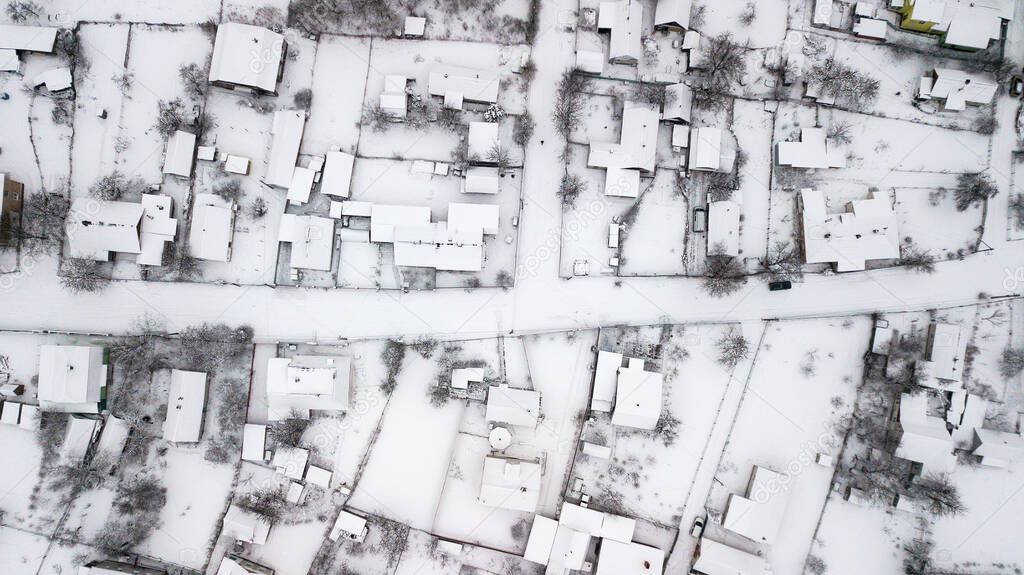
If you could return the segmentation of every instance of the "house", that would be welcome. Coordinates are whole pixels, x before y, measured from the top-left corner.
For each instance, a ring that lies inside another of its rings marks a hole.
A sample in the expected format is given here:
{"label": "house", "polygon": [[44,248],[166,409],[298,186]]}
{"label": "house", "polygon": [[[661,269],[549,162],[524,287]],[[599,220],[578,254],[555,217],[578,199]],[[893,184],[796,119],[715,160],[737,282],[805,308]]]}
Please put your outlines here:
{"label": "house", "polygon": [[168,196],[152,194],[143,194],[141,198],[143,212],[140,224],[140,251],[135,262],[141,265],[163,266],[163,257],[166,245],[173,242],[177,233],[178,220],[172,217],[172,198]]}
{"label": "house", "polygon": [[332,267],[334,239],[334,220],[320,216],[298,215],[285,213],[281,217],[278,241],[282,243],[287,243],[291,245],[289,266],[293,269],[302,269],[330,271]]}
{"label": "house", "polygon": [[995,82],[980,75],[947,68],[935,68],[931,73],[922,77],[920,81],[917,98],[927,100],[934,99],[942,101],[944,110],[951,111],[964,111],[968,105],[986,105],[991,103],[996,94],[998,86]]}
{"label": "house", "polygon": [[801,193],[802,217],[802,242],[805,263],[833,263],[838,272],[865,270],[866,261],[900,259],[898,220],[889,197],[875,192],[869,193],[867,199],[848,201],[843,212],[833,213],[829,210],[828,201],[824,192],[805,188]]}
{"label": "house", "polygon": [[169,442],[196,443],[200,439],[206,400],[207,374],[202,372],[185,371],[174,369],[171,374],[168,396],[167,414],[163,426],[163,438]]}
{"label": "house", "polygon": [[408,78],[403,75],[386,75],[384,79],[384,89],[379,98],[379,108],[390,116],[395,119],[404,119],[407,117],[408,105],[408,97],[407,88]]}
{"label": "house", "polygon": [[424,36],[427,19],[423,17],[407,16],[404,22],[404,31],[403,36],[411,38],[419,38]]}
{"label": "house", "polygon": [[60,458],[71,464],[79,464],[84,461],[98,433],[101,420],[95,415],[83,415],[75,414],[68,418],[63,441],[60,450]]}
{"label": "house", "polygon": [[201,260],[225,262],[230,260],[232,247],[233,227],[235,216],[235,204],[214,194],[206,193],[200,193],[195,196],[192,212],[190,233],[188,243],[191,255]]}
{"label": "house", "polygon": [[690,26],[690,16],[692,5],[692,0],[657,0],[654,22],[654,29],[681,32],[686,32]]}
{"label": "house", "polygon": [[268,363],[267,376],[268,416],[272,422],[293,417],[296,412],[300,417],[309,419],[310,410],[327,411],[345,411],[348,407],[351,382],[351,358],[338,356],[298,355],[291,358],[271,358]]}
{"label": "house", "polygon": [[348,540],[358,543],[361,543],[365,538],[368,532],[367,522],[365,518],[359,516],[342,509],[339,514],[328,536],[331,541],[337,541],[343,537]]}
{"label": "house", "polygon": [[168,140],[162,173],[187,178],[191,177],[196,148],[196,135],[178,129]]}
{"label": "house", "polygon": [[540,464],[531,462],[501,457],[485,456],[480,492],[477,500],[484,505],[528,512],[534,512],[538,504],[542,473]]}
{"label": "house", "polygon": [[288,204],[300,206],[308,202],[317,176],[317,171],[307,167],[299,166],[293,166],[291,181],[288,187],[286,198]]}
{"label": "house", "polygon": [[988,47],[992,41],[1001,39],[1003,21],[1013,20],[1014,0],[905,0],[900,11],[902,18],[900,23],[901,27],[909,30],[940,35],[940,41],[943,46],[970,51],[982,50]]}
{"label": "house", "polygon": [[587,565],[586,559],[590,548],[591,538],[589,534],[575,530],[564,524],[559,523],[552,546],[552,550],[548,560],[546,573],[563,575],[575,571],[583,571]]}
{"label": "house", "polygon": [[304,112],[297,110],[283,110],[275,112],[271,131],[272,139],[269,154],[267,160],[267,170],[262,181],[268,185],[286,188],[291,186],[306,119]]}
{"label": "house", "polygon": [[266,457],[266,425],[258,424],[246,423],[243,430],[241,460],[257,462],[264,462]]}
{"label": "house", "polygon": [[168,572],[161,568],[153,568],[115,561],[109,560],[103,560],[101,561],[93,561],[81,566],[77,572],[77,575],[164,575]]}
{"label": "house", "polygon": [[620,139],[619,143],[591,142],[588,157],[588,167],[606,168],[605,195],[632,198],[638,197],[640,192],[640,171],[653,172],[655,167],[659,119],[659,111],[648,106],[626,102],[623,110]]}
{"label": "house", "polygon": [[608,62],[618,64],[636,65],[642,56],[642,47],[643,5],[639,0],[600,1],[597,26],[599,31],[608,30],[610,35]]}
{"label": "house", "polygon": [[614,425],[651,430],[655,428],[661,415],[662,406],[663,374],[644,370],[644,360],[629,358],[627,367],[619,368],[616,388],[615,403],[612,419]]}
{"label": "house", "polygon": [[580,49],[576,51],[576,69],[581,72],[600,76],[604,70],[605,60],[603,52],[595,50],[590,50]]}
{"label": "house", "polygon": [[107,367],[104,348],[94,346],[65,345],[42,345],[39,350],[40,358],[37,395],[42,411],[77,413],[98,413],[105,408],[107,377]]}
{"label": "house", "polygon": [[856,21],[853,27],[854,34],[861,37],[881,40],[885,40],[887,36],[888,26],[887,21],[873,18],[859,17]]}
{"label": "house", "polygon": [[467,368],[457,368],[452,370],[451,381],[451,387],[454,389],[468,389],[471,383],[483,383],[484,373],[483,368],[465,367]]}
{"label": "house", "polygon": [[82,197],[73,199],[65,224],[68,244],[67,255],[74,258],[108,261],[113,253],[138,254],[137,263],[145,265],[161,265],[165,243],[172,242],[176,234],[177,220],[171,217],[171,197],[143,193],[141,203],[99,200]]}
{"label": "house", "polygon": [[596,575],[662,575],[665,561],[665,552],[657,548],[632,542],[622,542],[607,538],[604,538],[601,543],[597,566]]}
{"label": "house", "polygon": [[552,551],[559,524],[555,520],[539,515],[535,515],[524,553],[524,559],[536,563],[543,565],[547,565]]}
{"label": "house", "polygon": [[536,427],[540,412],[540,393],[536,391],[512,388],[507,385],[489,386],[486,408],[486,419],[489,421],[533,428]]}
{"label": "house", "polygon": [[0,24],[0,49],[8,50],[25,51],[44,53],[52,53],[55,45],[58,28],[51,27],[5,24]]}
{"label": "house", "polygon": [[26,82],[32,87],[44,86],[50,92],[58,92],[72,88],[73,82],[70,66],[62,66],[46,70],[36,75],[31,81]]}
{"label": "house", "polygon": [[944,419],[936,416],[928,415],[928,394],[911,395],[904,392],[900,397],[898,422],[901,435],[899,443],[894,453],[896,457],[921,464],[926,472],[931,471],[941,472],[951,470],[957,461],[953,453],[954,446],[951,434]]}
{"label": "house", "polygon": [[270,522],[262,516],[231,504],[224,517],[222,524],[221,537],[228,537],[233,540],[240,541],[256,545],[262,545],[266,543],[271,527]]}
{"label": "house", "polygon": [[9,247],[17,244],[14,230],[20,227],[21,219],[21,213],[24,195],[24,187],[22,183],[11,178],[8,174],[0,173],[0,222],[0,247]]}
{"label": "house", "polygon": [[491,154],[492,150],[500,146],[499,139],[499,124],[495,122],[488,122],[472,121],[470,123],[468,137],[468,156],[471,163],[492,163]]}
{"label": "house", "polygon": [[697,559],[692,568],[692,573],[702,575],[771,575],[772,571],[767,561],[764,557],[745,552],[703,537],[700,541],[697,553]]}
{"label": "house", "polygon": [[258,94],[277,94],[277,84],[282,77],[287,49],[286,41],[283,35],[261,27],[232,22],[219,24],[217,30],[209,73],[209,83],[228,89],[243,89]]}
{"label": "house", "polygon": [[689,170],[710,171],[727,173],[732,172],[736,157],[736,139],[730,132],[714,127],[693,127],[690,132],[687,166]]}
{"label": "house", "polygon": [[[962,337],[962,330],[959,325],[938,322],[930,324],[926,343],[927,367],[928,378],[922,378],[922,384],[927,386],[931,379],[936,379],[945,382],[961,382],[967,343]],[[933,385],[933,387],[939,388],[941,386]]]}
{"label": "house", "polygon": [[827,134],[824,128],[801,128],[801,141],[778,142],[777,147],[777,162],[781,166],[810,169],[843,168],[846,164],[845,156],[840,151],[833,148],[827,143]]}
{"label": "house", "polygon": [[21,69],[21,64],[17,51],[12,49],[0,49],[0,72],[13,72],[18,73]]}
{"label": "house", "polygon": [[274,452],[270,465],[275,468],[276,472],[296,481],[300,481],[304,478],[309,458],[309,450],[295,447],[279,446]]}
{"label": "house", "polygon": [[482,194],[487,194],[491,195],[498,194],[500,191],[502,177],[497,167],[477,166],[471,166],[465,172],[461,187],[461,193]]}
{"label": "house", "polygon": [[377,243],[394,243],[394,265],[412,267],[423,267],[449,271],[481,271],[483,264],[483,250],[484,236],[497,234],[499,227],[499,205],[486,204],[450,203],[447,222],[430,222],[430,208],[425,206],[402,206],[345,202],[342,210],[344,215],[348,205],[351,214],[364,216],[368,209],[370,216],[370,241]]}
{"label": "house", "polygon": [[433,96],[439,96],[444,98],[446,107],[453,107],[461,110],[463,102],[472,102],[488,104],[497,103],[500,80],[497,72],[490,70],[479,70],[470,68],[450,66],[437,66],[430,71],[428,82],[428,93]]}
{"label": "house", "polygon": [[1019,433],[1015,433],[975,427],[971,450],[974,455],[981,457],[981,464],[988,466],[1006,468],[1013,462],[1024,461],[1024,440]]}
{"label": "house", "polygon": [[709,202],[708,210],[707,250],[709,255],[723,255],[735,257],[739,255],[740,237],[740,206],[735,202],[726,200]]}
{"label": "house", "polygon": [[788,500],[788,492],[786,488],[790,478],[786,475],[767,468],[755,465],[749,479],[746,494],[742,496],[733,493],[729,495],[722,521],[723,527],[754,542],[772,544],[777,535],[784,516]]}
{"label": "house", "polygon": [[665,105],[664,103],[661,119],[665,121],[689,123],[691,118],[693,98],[692,88],[683,83],[678,83],[665,86]]}
{"label": "house", "polygon": [[338,151],[327,152],[322,178],[320,184],[320,192],[333,197],[348,198],[350,194],[350,189],[355,157],[351,154]]}

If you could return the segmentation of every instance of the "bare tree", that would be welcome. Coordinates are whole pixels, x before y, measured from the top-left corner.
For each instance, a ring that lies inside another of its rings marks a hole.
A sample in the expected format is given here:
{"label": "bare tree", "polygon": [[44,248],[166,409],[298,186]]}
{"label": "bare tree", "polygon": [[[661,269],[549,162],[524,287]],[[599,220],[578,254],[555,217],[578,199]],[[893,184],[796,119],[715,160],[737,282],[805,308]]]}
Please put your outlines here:
{"label": "bare tree", "polygon": [[874,102],[878,95],[880,84],[878,80],[849,66],[842,62],[833,58],[829,58],[814,65],[809,76],[821,84],[823,93],[856,109],[866,108]]}
{"label": "bare tree", "polygon": [[766,272],[768,280],[791,280],[801,276],[803,263],[799,249],[791,243],[783,240],[778,240],[759,261],[761,268]]}
{"label": "bare tree", "polygon": [[1024,371],[1024,348],[1018,348],[1006,347],[1001,354],[999,366],[1001,375],[1008,379],[1015,377]]}
{"label": "bare tree", "polygon": [[499,173],[504,173],[511,164],[511,157],[509,151],[499,143],[495,142],[493,146],[488,150],[486,159],[497,166]]}
{"label": "bare tree", "polygon": [[590,80],[575,70],[568,70],[563,75],[558,85],[555,105],[552,117],[556,128],[562,135],[567,142],[572,132],[582,123],[583,117],[584,100],[583,95],[590,85]]}
{"label": "bare tree", "polygon": [[360,123],[362,125],[369,126],[375,133],[382,133],[388,131],[391,127],[395,119],[393,115],[385,111],[378,104],[374,104],[365,106]]}
{"label": "bare tree", "polygon": [[935,270],[935,258],[931,256],[928,252],[920,248],[908,237],[901,248],[900,265],[917,273],[932,274]]}
{"label": "bare tree", "polygon": [[967,511],[967,507],[962,503],[958,488],[951,482],[949,474],[943,473],[928,473],[910,485],[910,494],[917,499],[923,500],[926,508],[931,514],[941,517],[960,515]]}
{"label": "bare tree", "polygon": [[208,88],[208,80],[207,75],[201,66],[196,63],[183,64],[179,68],[179,76],[182,82],[185,93],[195,99],[201,100],[207,92]]}
{"label": "bare tree", "polygon": [[957,186],[954,193],[955,204],[958,211],[965,211],[972,206],[986,201],[997,194],[998,190],[992,180],[987,174],[981,173],[965,173],[958,176]]}
{"label": "bare tree", "polygon": [[65,194],[70,192],[66,189],[64,194],[42,192],[28,195],[25,197],[20,220],[15,220],[10,232],[12,239],[18,242],[20,248],[24,254],[42,254],[55,252],[63,242],[65,220],[71,204]]}
{"label": "bare tree", "polygon": [[65,260],[60,277],[61,285],[74,293],[95,292],[104,289],[110,282],[110,278],[103,273],[98,261],[75,258]]}
{"label": "bare tree", "polygon": [[33,1],[14,0],[8,3],[6,7],[6,12],[11,21],[17,23],[22,23],[34,18],[38,18],[44,14],[43,8],[37,3]]}
{"label": "bare tree", "polygon": [[725,256],[719,256],[709,255],[702,285],[705,292],[712,297],[722,297],[732,294],[741,288],[746,281],[741,264],[736,258]]}
{"label": "bare tree", "polygon": [[171,136],[184,125],[186,124],[184,102],[179,98],[169,101],[160,100],[158,103],[158,109],[157,118],[153,128],[161,135],[166,138]]}
{"label": "bare tree", "polygon": [[567,172],[562,177],[559,188],[558,193],[561,198],[563,206],[570,208],[574,206],[577,198],[581,193],[585,193],[588,188],[587,182],[574,173]]}
{"label": "bare tree", "polygon": [[1009,204],[1010,212],[1013,218],[1016,229],[1024,229],[1024,193],[1018,193],[1010,199]]}
{"label": "bare tree", "polygon": [[513,139],[516,144],[525,148],[534,133],[535,126],[535,122],[528,111],[524,111],[524,113],[516,117],[513,129]]}
{"label": "bare tree", "polygon": [[727,331],[720,337],[716,343],[716,347],[718,351],[718,362],[729,369],[735,368],[741,361],[749,357],[750,351],[750,344],[743,334],[741,329],[733,327]]}

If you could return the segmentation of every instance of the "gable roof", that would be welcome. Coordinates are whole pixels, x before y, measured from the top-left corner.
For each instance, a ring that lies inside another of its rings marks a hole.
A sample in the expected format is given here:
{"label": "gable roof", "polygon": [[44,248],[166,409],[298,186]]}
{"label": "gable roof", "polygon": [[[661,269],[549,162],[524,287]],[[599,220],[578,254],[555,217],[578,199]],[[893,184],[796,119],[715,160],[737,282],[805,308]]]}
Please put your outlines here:
{"label": "gable roof", "polygon": [[282,214],[280,224],[278,241],[291,244],[289,265],[293,269],[305,269],[330,271],[332,267],[335,223],[333,219],[316,216],[288,214]]}
{"label": "gable roof", "polygon": [[539,416],[540,402],[540,393],[536,391],[512,388],[505,385],[489,387],[486,406],[486,420],[496,422],[529,427],[535,427]]}
{"label": "gable roof", "polygon": [[291,186],[306,119],[305,114],[297,110],[283,110],[275,112],[271,129],[272,139],[269,153],[267,159],[267,169],[263,181],[268,185],[286,188]]}
{"label": "gable roof", "polygon": [[95,413],[102,398],[102,389],[106,384],[107,367],[104,363],[103,348],[95,346],[57,345],[42,345],[39,349],[39,370],[37,396],[44,411],[78,411]]}
{"label": "gable roof", "polygon": [[657,5],[655,10],[654,27],[660,27],[664,26],[673,27],[677,27],[685,30],[690,27],[690,16],[692,0],[657,0]]}
{"label": "gable roof", "polygon": [[351,358],[338,356],[298,355],[291,358],[271,358],[268,363],[267,380],[268,412],[271,420],[279,420],[289,418],[294,410],[307,417],[310,410],[342,411],[348,407],[351,381]]}
{"label": "gable roof", "polygon": [[139,254],[141,250],[139,226],[144,210],[142,204],[126,202],[99,200],[91,198],[80,197],[73,200],[65,224],[69,250],[65,255],[69,257],[105,261],[109,258],[111,252]]}
{"label": "gable roof", "polygon": [[196,135],[178,129],[167,141],[165,160],[162,173],[185,177],[190,177],[192,169],[196,146]]}
{"label": "gable roof", "polygon": [[0,24],[0,49],[18,50],[49,53],[53,52],[58,29],[51,27],[32,26],[8,24]]}
{"label": "gable roof", "polygon": [[210,67],[209,81],[253,88],[270,93],[276,93],[279,69],[284,54],[285,40],[283,35],[264,28],[240,23],[229,22],[218,25]]}
{"label": "gable roof", "polygon": [[537,463],[487,455],[484,460],[483,474],[479,496],[480,503],[490,506],[530,512],[535,511],[539,500],[539,492],[541,484],[541,466]]}
{"label": "gable roof", "polygon": [[234,204],[213,194],[202,193],[196,195],[192,211],[189,244],[191,255],[197,258],[205,260],[226,262],[230,259],[234,217]]}

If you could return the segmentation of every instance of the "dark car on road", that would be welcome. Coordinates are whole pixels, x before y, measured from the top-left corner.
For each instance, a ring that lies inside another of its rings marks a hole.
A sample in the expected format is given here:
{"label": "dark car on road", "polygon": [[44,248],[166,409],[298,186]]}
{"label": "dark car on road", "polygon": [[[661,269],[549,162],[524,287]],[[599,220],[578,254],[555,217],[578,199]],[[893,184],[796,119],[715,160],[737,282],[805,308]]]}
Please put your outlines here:
{"label": "dark car on road", "polygon": [[788,290],[792,288],[792,282],[788,280],[778,280],[769,282],[768,286],[770,291],[775,291]]}

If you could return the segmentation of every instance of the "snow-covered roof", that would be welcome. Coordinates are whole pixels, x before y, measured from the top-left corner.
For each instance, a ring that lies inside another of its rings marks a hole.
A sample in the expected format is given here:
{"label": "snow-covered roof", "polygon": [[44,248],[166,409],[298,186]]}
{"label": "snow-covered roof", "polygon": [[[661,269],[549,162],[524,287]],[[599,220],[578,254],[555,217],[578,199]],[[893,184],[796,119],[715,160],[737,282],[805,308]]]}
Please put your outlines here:
{"label": "snow-covered roof", "polygon": [[38,74],[31,80],[31,86],[36,87],[44,85],[49,92],[57,92],[71,88],[73,83],[71,71],[69,67],[65,66],[52,68]]}
{"label": "snow-covered roof", "polygon": [[863,37],[878,39],[886,39],[888,28],[888,23],[884,20],[872,18],[860,17],[853,26],[853,30],[856,35]]}
{"label": "snow-covered roof", "polygon": [[701,538],[699,548],[698,557],[693,566],[694,570],[705,575],[771,575],[772,571],[767,561],[763,558],[706,538]]}
{"label": "snow-covered roof", "polygon": [[266,425],[258,424],[246,423],[243,431],[241,459],[249,461],[260,462],[264,461],[265,454],[266,434]]}
{"label": "snow-covered roof", "polygon": [[601,2],[599,6],[599,29],[606,29],[610,31],[609,54],[609,61],[615,63],[636,64],[642,56],[641,41],[642,41],[643,5],[639,0],[620,0],[611,2]]}
{"label": "snow-covered roof", "polygon": [[87,197],[78,197],[73,200],[65,224],[68,246],[65,256],[76,258],[104,261],[108,260],[111,252],[138,254],[141,250],[139,226],[144,209],[140,203],[99,200]]}
{"label": "snow-covered roof", "polygon": [[538,564],[545,565],[548,563],[555,539],[558,526],[558,522],[550,518],[535,514],[534,518],[524,554],[524,559]]}
{"label": "snow-covered roof", "polygon": [[591,402],[592,411],[610,412],[614,403],[619,369],[622,365],[624,355],[614,352],[599,350],[597,360]]}
{"label": "snow-covered roof", "polygon": [[309,410],[344,411],[348,406],[351,381],[351,358],[337,356],[300,355],[290,358],[271,358],[268,363],[267,378],[268,415],[271,420],[287,419],[295,410],[307,418]]}
{"label": "snow-covered roof", "polygon": [[427,20],[423,17],[407,16],[404,22],[404,35],[414,37],[423,37]]}
{"label": "snow-covered roof", "polygon": [[488,391],[486,407],[486,419],[490,421],[528,427],[535,427],[539,416],[540,406],[540,393],[536,391],[512,388],[505,385],[491,386]]}
{"label": "snow-covered roof", "polygon": [[394,244],[394,262],[396,266],[432,268],[443,271],[458,271],[469,272],[480,271],[483,266],[483,247],[479,245],[423,244],[416,244],[404,242],[399,242]]}
{"label": "snow-covered roof", "polygon": [[974,442],[973,454],[983,457],[982,462],[987,465],[993,465],[1005,468],[1009,463],[1024,460],[1024,440],[1019,433],[1014,433],[991,429],[975,428],[974,433],[975,437]]}
{"label": "snow-covered roof", "polygon": [[863,270],[867,260],[894,259],[900,258],[898,221],[890,200],[887,196],[876,197],[872,192],[867,199],[850,201],[843,212],[831,214],[824,191],[805,189],[801,191],[803,243],[806,263],[834,263],[838,272]]}
{"label": "snow-covered roof", "polygon": [[207,374],[202,372],[185,371],[176,369],[171,371],[171,376],[168,395],[168,405],[166,418],[163,427],[163,436],[165,440],[173,442],[199,442],[205,405]]}
{"label": "snow-covered roof", "polygon": [[18,50],[49,53],[53,52],[58,28],[48,27],[7,24],[0,24],[0,49]]}
{"label": "snow-covered roof", "polygon": [[662,408],[663,377],[660,373],[645,371],[643,360],[631,358],[627,367],[619,369],[616,390],[616,397],[612,420],[614,425],[651,430],[655,428],[660,417]]}
{"label": "snow-covered roof", "polygon": [[140,225],[140,252],[136,260],[137,264],[157,266],[162,265],[164,249],[166,244],[174,241],[177,231],[177,219],[172,217],[172,197],[153,194],[143,194],[141,198],[143,213]]}
{"label": "snow-covered roof", "polygon": [[709,254],[735,256],[739,256],[740,234],[740,206],[734,201],[723,201],[709,202],[708,208],[707,245]]}
{"label": "snow-covered roof", "polygon": [[603,73],[604,69],[605,60],[603,52],[599,51],[581,49],[576,51],[576,68],[583,72],[599,75]]}
{"label": "snow-covered roof", "polygon": [[542,473],[541,466],[537,463],[506,458],[489,456],[484,459],[483,474],[479,497],[479,502],[485,505],[528,512],[534,512],[538,504]]}
{"label": "snow-covered roof", "polygon": [[665,559],[665,552],[657,548],[631,542],[623,542],[605,538],[602,543],[597,565],[596,575],[662,575]]}
{"label": "snow-covered roof", "polygon": [[566,573],[573,570],[578,571],[583,569],[590,545],[591,535],[573,529],[560,522],[557,528],[552,550],[549,559],[546,573]]}
{"label": "snow-covered roof", "polygon": [[468,141],[468,149],[469,157],[476,162],[484,162],[488,161],[488,154],[494,147],[499,145],[499,124],[495,122],[472,121],[469,126]]}
{"label": "snow-covered roof", "polygon": [[943,418],[927,415],[928,396],[924,394],[912,395],[906,393],[901,394],[899,410],[899,422],[902,432],[899,444],[894,453],[896,457],[920,463],[924,466],[925,470],[948,471],[955,462],[953,452],[954,442]]}
{"label": "snow-covered roof", "polygon": [[213,194],[201,193],[195,196],[191,219],[191,225],[189,239],[189,247],[191,255],[202,260],[226,262],[230,260],[234,218],[234,204]]}
{"label": "snow-covered roof", "polygon": [[332,196],[345,198],[349,197],[355,157],[345,152],[335,151],[327,153],[323,174],[320,185],[320,192]]}
{"label": "snow-covered roof", "polygon": [[930,87],[925,95],[932,98],[945,100],[944,109],[957,111],[964,110],[967,105],[984,105],[990,103],[995,96],[998,87],[996,83],[980,75],[947,68],[935,68],[932,76],[933,80]]}
{"label": "snow-covered roof", "polygon": [[[371,241],[387,243],[394,242],[395,230],[399,226],[425,224],[430,223],[430,208],[426,206],[416,206],[371,204],[370,229]],[[344,202],[343,207],[355,203],[353,202]]]}
{"label": "snow-covered roof", "polygon": [[840,168],[845,167],[845,158],[840,151],[833,149],[827,142],[827,132],[822,128],[801,128],[801,141],[785,142],[778,142],[777,147],[779,165],[801,168]]}
{"label": "snow-covered roof", "polygon": [[601,530],[599,535],[603,538],[625,543],[631,542],[636,528],[636,521],[635,519],[609,513],[603,513],[603,518]]}
{"label": "snow-covered roof", "polygon": [[0,72],[20,72],[20,62],[17,51],[12,49],[0,48]]}
{"label": "snow-covered roof", "polygon": [[657,0],[657,5],[655,11],[654,24],[655,28],[667,28],[685,30],[690,27],[690,14],[692,6],[692,0]]}
{"label": "snow-covered roof", "polygon": [[196,146],[196,135],[178,129],[168,140],[163,168],[163,173],[187,178],[191,176]]}
{"label": "snow-covered roof", "polygon": [[295,166],[292,173],[292,178],[287,191],[286,198],[289,204],[294,205],[302,205],[308,202],[314,185],[317,172],[307,167]]}
{"label": "snow-covered roof", "polygon": [[690,137],[687,166],[689,170],[718,171],[727,172],[732,170],[735,159],[735,140],[721,129],[716,127],[695,127],[690,129]]}
{"label": "snow-covered roof", "polygon": [[462,193],[496,194],[500,192],[501,177],[498,168],[485,166],[472,166],[465,171],[462,189]]}
{"label": "snow-covered roof", "polygon": [[928,359],[931,363],[930,375],[940,380],[961,381],[964,361],[965,346],[966,342],[962,340],[962,328],[958,325],[938,322],[930,325],[928,334],[927,347]]}
{"label": "snow-covered roof", "polygon": [[339,514],[329,534],[330,541],[338,541],[343,535],[347,539],[358,542],[361,542],[365,537],[367,529],[366,525],[367,523],[366,519],[362,517],[342,509]]}
{"label": "snow-covered roof", "polygon": [[593,167],[606,168],[610,167],[640,169],[651,172],[655,167],[657,142],[660,112],[648,106],[626,102],[623,111],[620,139],[619,143],[591,142],[588,158],[588,166]]}
{"label": "snow-covered roof", "polygon": [[[942,40],[943,45],[972,50],[979,50],[987,48],[991,42],[1000,38],[1003,19],[1011,20],[1013,16],[1013,0],[947,0],[938,3],[933,0],[930,4],[942,4],[941,16],[931,30],[944,33]],[[913,8],[914,18],[917,19],[917,8],[921,0],[916,1]],[[936,21],[926,17],[925,21]]]}
{"label": "snow-covered roof", "polygon": [[281,216],[278,241],[291,244],[289,267],[293,269],[304,269],[330,271],[332,266],[334,239],[334,220],[318,216],[287,214]]}
{"label": "snow-covered roof", "polygon": [[445,97],[452,93],[459,94],[460,99],[471,102],[492,103],[497,102],[500,82],[498,73],[494,71],[452,66],[437,66],[431,70],[428,82],[428,91],[430,95]]}
{"label": "snow-covered roof", "polygon": [[271,523],[261,516],[232,504],[224,516],[221,536],[226,536],[232,539],[259,545],[265,544],[271,527]]}
{"label": "snow-covered roof", "polygon": [[215,575],[263,575],[267,571],[255,571],[251,570],[241,563],[241,559],[236,560],[230,557],[224,557]]}
{"label": "snow-covered roof", "polygon": [[665,88],[666,94],[666,100],[662,114],[662,119],[675,121],[690,122],[692,110],[693,94],[691,88],[683,83],[670,84]]}
{"label": "snow-covered roof", "polygon": [[78,463],[82,462],[95,438],[100,420],[90,417],[83,417],[76,414],[68,418],[63,441],[60,452],[61,458],[69,462]]}
{"label": "snow-covered roof", "polygon": [[96,413],[102,397],[102,389],[106,386],[107,366],[104,362],[104,349],[96,346],[42,345],[39,350],[39,370],[37,396],[43,411],[81,412]]}
{"label": "snow-covered roof", "polygon": [[496,204],[450,203],[448,207],[448,218],[447,222],[449,233],[458,238],[476,237],[481,231],[485,235],[494,235],[498,233],[500,222],[499,218],[500,206]]}
{"label": "snow-covered roof", "polygon": [[468,367],[466,368],[457,368],[452,370],[451,382],[451,386],[456,389],[468,389],[470,383],[479,383],[483,382],[484,372],[483,368],[477,367]]}
{"label": "snow-covered roof", "polygon": [[252,88],[269,93],[276,93],[278,80],[283,63],[285,48],[285,39],[283,35],[264,28],[240,23],[229,22],[218,25],[208,80],[214,83]]}
{"label": "snow-covered roof", "polygon": [[722,521],[723,527],[758,543],[772,543],[778,533],[785,511],[788,500],[788,492],[785,487],[789,479],[786,475],[766,468],[754,465],[749,482],[746,495],[730,494]]}
{"label": "snow-covered roof", "polygon": [[263,181],[268,185],[287,188],[291,186],[306,119],[303,111],[293,110],[284,110],[275,112],[271,132],[273,137],[267,159],[267,169]]}
{"label": "snow-covered roof", "polygon": [[304,476],[309,457],[309,450],[301,448],[284,446],[279,446],[274,452],[270,465],[275,468],[278,473],[295,480],[302,480]]}
{"label": "snow-covered roof", "polygon": [[615,197],[637,198],[640,193],[640,170],[636,169],[622,168],[610,166],[606,168],[604,191],[604,195]]}

